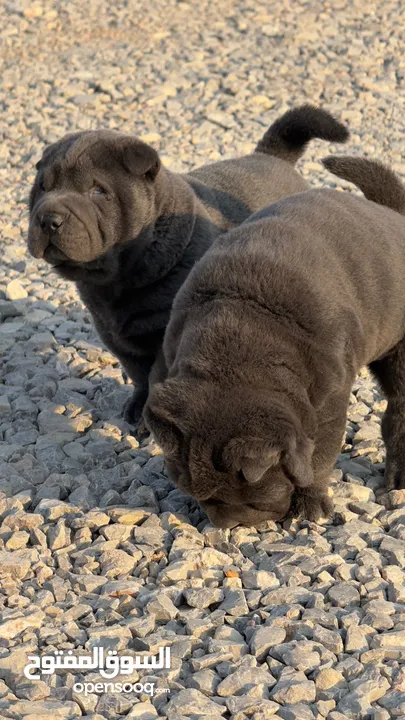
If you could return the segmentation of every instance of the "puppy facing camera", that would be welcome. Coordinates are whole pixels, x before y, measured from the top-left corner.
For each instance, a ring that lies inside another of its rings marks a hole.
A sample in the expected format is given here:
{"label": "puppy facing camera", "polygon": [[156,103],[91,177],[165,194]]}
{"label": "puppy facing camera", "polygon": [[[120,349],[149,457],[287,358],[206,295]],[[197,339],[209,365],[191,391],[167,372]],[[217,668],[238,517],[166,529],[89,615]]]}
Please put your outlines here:
{"label": "puppy facing camera", "polygon": [[346,142],[348,130],[324,110],[306,105],[289,111],[271,125],[251,155],[207,165],[186,175],[175,174],[163,167],[157,152],[139,139],[109,130],[86,131],[68,135],[46,149],[37,167],[37,175],[31,191],[28,246],[32,256],[45,260],[61,276],[75,282],[80,296],[90,312],[97,330],[105,345],[119,360],[126,374],[134,384],[134,394],[125,409],[126,420],[137,428],[148,393],[149,377],[161,347],[173,300],[192,267],[219,235],[243,222],[250,214],[283,197],[306,189],[307,184],[294,167],[310,140],[318,138],[333,142]]}

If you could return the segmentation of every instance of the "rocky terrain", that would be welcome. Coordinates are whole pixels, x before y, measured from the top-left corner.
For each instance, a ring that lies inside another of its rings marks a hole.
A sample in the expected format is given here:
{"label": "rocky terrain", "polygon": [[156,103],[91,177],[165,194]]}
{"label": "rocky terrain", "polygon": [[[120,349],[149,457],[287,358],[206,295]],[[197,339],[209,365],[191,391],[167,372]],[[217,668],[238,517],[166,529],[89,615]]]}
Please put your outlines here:
{"label": "rocky terrain", "polygon": [[[320,525],[296,521],[223,531],[210,526],[194,502],[180,493],[166,479],[162,455],[150,439],[140,448],[119,413],[130,390],[114,357],[103,348],[74,289],[26,254],[27,198],[43,145],[77,129],[109,127],[136,134],[157,147],[167,167],[178,170],[250,151],[268,125],[287,108],[305,102],[320,103],[350,125],[350,151],[385,160],[404,176],[405,9],[398,0],[364,3],[357,0],[298,2],[203,0],[198,4],[173,0],[104,2],[3,0],[2,7],[0,157],[0,718],[35,720],[46,718],[102,718],[246,720],[382,720],[405,719],[405,490],[384,494],[380,419],[386,403],[365,371],[353,389],[345,442],[331,482],[337,517]],[[147,656],[168,645],[171,651],[170,669],[136,671],[119,679],[144,688],[139,692],[81,691],[77,684],[105,682],[98,673],[62,670],[30,680],[24,674],[28,655],[63,653],[90,654],[96,646],[122,655]],[[319,159],[333,149],[320,142],[312,145],[299,165],[313,186],[338,183],[321,168]]]}

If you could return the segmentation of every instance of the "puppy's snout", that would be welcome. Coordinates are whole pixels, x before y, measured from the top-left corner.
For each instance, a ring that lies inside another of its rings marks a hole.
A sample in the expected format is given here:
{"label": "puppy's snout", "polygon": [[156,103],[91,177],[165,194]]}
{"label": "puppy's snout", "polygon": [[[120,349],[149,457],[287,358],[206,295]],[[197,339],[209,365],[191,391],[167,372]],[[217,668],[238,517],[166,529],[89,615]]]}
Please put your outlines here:
{"label": "puppy's snout", "polygon": [[61,213],[54,212],[50,213],[45,213],[40,216],[39,221],[40,226],[43,232],[47,234],[55,233],[59,231],[65,220],[65,217]]}

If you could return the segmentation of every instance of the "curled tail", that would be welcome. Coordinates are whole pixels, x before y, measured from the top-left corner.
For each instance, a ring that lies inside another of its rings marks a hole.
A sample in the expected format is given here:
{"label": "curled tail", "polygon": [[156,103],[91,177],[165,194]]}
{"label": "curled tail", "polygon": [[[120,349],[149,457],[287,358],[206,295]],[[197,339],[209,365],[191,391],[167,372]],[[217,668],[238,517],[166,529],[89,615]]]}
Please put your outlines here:
{"label": "curled tail", "polygon": [[387,166],[377,161],[351,156],[330,156],[322,160],[323,165],[333,174],[356,185],[363,193],[366,198],[380,205],[386,206],[405,216],[405,187],[395,173]]}
{"label": "curled tail", "polygon": [[346,127],[325,110],[307,104],[288,111],[272,124],[256,147],[255,152],[265,153],[278,157],[291,163],[295,164],[303,154],[309,142],[313,139],[318,138],[331,142],[344,143],[349,137],[349,132]]}

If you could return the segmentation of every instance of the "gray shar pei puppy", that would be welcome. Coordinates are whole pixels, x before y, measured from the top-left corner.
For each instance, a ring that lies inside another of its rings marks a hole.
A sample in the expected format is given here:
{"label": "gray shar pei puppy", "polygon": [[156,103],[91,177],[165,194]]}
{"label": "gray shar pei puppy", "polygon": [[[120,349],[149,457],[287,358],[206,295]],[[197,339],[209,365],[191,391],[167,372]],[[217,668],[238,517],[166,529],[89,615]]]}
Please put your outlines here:
{"label": "gray shar pei puppy", "polygon": [[324,189],[301,192],[254,214],[248,221],[218,239],[191,272],[175,299],[163,346],[168,375],[154,380],[144,412],[145,421],[165,452],[169,474],[180,488],[200,501],[212,522],[223,527],[281,519],[288,513],[314,520],[331,512],[333,506],[328,496],[328,480],[341,445],[351,389],[359,368],[368,364],[389,401],[381,426],[386,447],[385,481],[387,489],[405,489],[405,218],[405,189],[391,170],[371,160],[333,156],[323,162],[334,174],[357,184],[368,199],[350,193]]}
{"label": "gray shar pei puppy", "polygon": [[325,111],[311,106],[292,109],[277,120],[265,134],[253,154],[242,158],[207,165],[186,175],[175,174],[162,167],[158,154],[153,148],[134,137],[107,130],[83,132],[68,135],[44,150],[30,197],[29,250],[35,258],[43,258],[63,277],[74,281],[104,343],[116,355],[135,387],[133,396],[126,408],[126,419],[135,425],[139,422],[147,396],[149,374],[160,348],[174,297],[193,266],[219,234],[243,222],[251,213],[280,198],[306,188],[307,184],[293,167],[312,137],[344,143],[348,136],[347,129]]}

